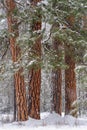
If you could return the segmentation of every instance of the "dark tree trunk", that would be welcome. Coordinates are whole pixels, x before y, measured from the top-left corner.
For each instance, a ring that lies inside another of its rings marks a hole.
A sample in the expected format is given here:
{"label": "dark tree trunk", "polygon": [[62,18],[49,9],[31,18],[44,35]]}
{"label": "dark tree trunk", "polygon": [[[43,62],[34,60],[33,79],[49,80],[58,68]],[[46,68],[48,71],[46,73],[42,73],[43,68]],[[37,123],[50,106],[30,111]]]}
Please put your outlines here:
{"label": "dark tree trunk", "polygon": [[[52,72],[52,94],[53,92],[52,97],[53,97],[52,102],[52,108],[53,106],[52,110],[61,115],[62,111],[62,89],[61,91],[62,87],[62,78],[61,67],[57,67],[53,69]],[[56,38],[53,39],[53,44],[52,48],[55,52],[54,53],[54,58],[56,54],[57,55],[57,59],[56,57],[54,62],[57,62],[57,65],[60,61],[61,54],[60,51],[61,42]]]}
{"label": "dark tree trunk", "polygon": [[62,99],[61,94],[62,96],[61,89],[62,77],[61,73],[61,69],[57,69],[59,70],[53,70],[52,73],[52,82],[53,94],[53,98],[52,103],[53,109],[52,107],[53,111],[54,111],[59,114],[61,115],[62,109],[62,102],[61,97]]}
{"label": "dark tree trunk", "polygon": [[[15,74],[14,76],[15,84],[15,92],[16,102],[17,118],[18,121],[24,121],[28,119],[27,103],[26,100],[26,91],[24,81],[24,76],[22,75],[23,69],[24,68],[20,68]],[[17,62],[17,61],[20,57],[21,56],[21,52],[20,48],[16,45],[16,38],[18,37],[19,33],[18,31],[17,20],[14,16],[14,12],[16,8],[16,5],[14,0],[6,0],[7,13],[8,29],[8,30],[10,34],[14,34],[14,36],[11,35],[9,39],[10,39],[10,47],[12,55],[12,58],[13,62]]]}
{"label": "dark tree trunk", "polygon": [[[29,78],[30,76],[29,81],[29,93],[28,106],[28,110],[29,116],[36,119],[40,119],[40,95],[41,79],[41,70],[40,66],[36,65],[36,67],[35,65],[36,69],[32,67],[32,68],[29,72]],[[41,38],[37,38],[37,41],[36,39],[35,43],[32,48],[33,52],[40,61],[41,57]],[[31,26],[33,31],[38,30],[42,29],[41,28],[41,16],[37,14],[39,18],[40,19],[33,22]],[[31,4],[34,6],[36,6],[37,3],[41,1],[42,0],[32,0]]]}

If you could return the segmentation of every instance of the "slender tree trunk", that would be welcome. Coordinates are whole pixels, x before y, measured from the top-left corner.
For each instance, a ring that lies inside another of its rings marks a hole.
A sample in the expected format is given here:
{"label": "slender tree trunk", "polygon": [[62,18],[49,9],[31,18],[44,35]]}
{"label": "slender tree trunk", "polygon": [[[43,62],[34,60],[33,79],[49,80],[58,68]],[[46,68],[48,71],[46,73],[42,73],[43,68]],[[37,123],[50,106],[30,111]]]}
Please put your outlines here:
{"label": "slender tree trunk", "polygon": [[[28,106],[28,110],[29,116],[36,119],[40,119],[40,95],[41,79],[41,68],[37,65],[36,64],[36,68],[37,69],[33,68],[29,71],[29,78],[30,76],[29,83],[29,95]],[[35,43],[32,48],[32,49],[36,56],[37,57],[40,59],[41,59],[41,38],[38,38],[35,42]],[[40,16],[40,20],[37,21],[37,20],[32,23],[32,29],[33,31],[38,30],[42,29],[41,28],[41,16],[38,15],[39,18]],[[32,0],[31,4],[34,6],[36,6],[38,2],[42,1],[40,0]]]}
{"label": "slender tree trunk", "polygon": [[[75,69],[75,61],[72,55],[72,54],[73,53],[74,53],[74,50],[72,46],[70,45],[71,46],[67,46],[65,49],[65,62],[68,67],[65,71],[65,114],[70,114],[71,112],[71,115],[76,117],[77,115],[77,105],[73,105],[73,103],[76,101],[77,97],[76,88],[76,84]],[[67,52],[72,52],[72,53],[69,53]]]}
{"label": "slender tree trunk", "polygon": [[16,121],[16,95],[15,84],[14,87],[14,121]]}
{"label": "slender tree trunk", "polygon": [[[20,49],[16,44],[16,38],[18,37],[19,33],[18,31],[17,20],[14,16],[14,13],[17,8],[16,7],[15,1],[13,0],[6,0],[7,13],[8,29],[10,35],[11,33],[10,38],[10,45],[12,56],[12,58],[13,62],[17,62],[21,55],[21,51]],[[15,84],[15,92],[16,102],[17,116],[17,120],[20,121],[24,121],[28,119],[27,105],[26,98],[26,91],[24,81],[24,76],[22,75],[23,69],[24,68],[20,68],[15,74],[14,76]],[[14,36],[11,35],[15,34],[14,35]]]}
{"label": "slender tree trunk", "polygon": [[[62,109],[62,89],[61,91],[62,83],[62,77],[61,68],[60,67],[56,67],[53,71],[52,69],[52,94],[53,92],[52,98],[53,96],[52,103],[52,108],[53,106],[52,110],[61,115]],[[52,47],[55,52],[57,56],[57,60],[56,58],[54,62],[58,61],[57,62],[58,64],[59,60],[59,59],[61,55],[60,56],[60,51],[59,47],[61,44],[59,40],[55,38],[53,40],[53,47]]]}
{"label": "slender tree trunk", "polygon": [[53,70],[52,73],[52,81],[53,95],[52,105],[53,103],[52,107],[53,105],[53,111],[55,111],[57,113],[61,115],[62,109],[62,100],[61,99],[62,97],[61,94],[62,96],[61,89],[62,77],[61,73],[61,69],[56,69],[58,70]]}

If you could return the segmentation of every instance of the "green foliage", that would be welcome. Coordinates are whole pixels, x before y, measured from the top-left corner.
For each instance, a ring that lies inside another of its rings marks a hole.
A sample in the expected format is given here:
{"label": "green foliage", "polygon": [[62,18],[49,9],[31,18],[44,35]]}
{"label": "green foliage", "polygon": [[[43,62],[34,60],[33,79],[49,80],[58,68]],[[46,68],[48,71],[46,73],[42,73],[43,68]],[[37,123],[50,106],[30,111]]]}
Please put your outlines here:
{"label": "green foliage", "polygon": [[[27,64],[22,63],[24,68],[24,64],[26,69],[26,66],[28,66],[29,62],[38,59],[38,58],[34,52],[32,55],[31,49],[32,51],[32,46],[33,46],[37,38],[40,37],[42,38],[42,43],[43,43],[42,47],[44,50],[44,56],[48,61],[48,66],[53,68],[58,67],[66,68],[66,66],[64,63],[64,48],[66,45],[70,45],[73,46],[74,50],[75,51],[67,51],[70,55],[74,56],[74,58],[78,64],[82,62],[83,62],[84,58],[83,58],[86,52],[87,46],[87,30],[84,30],[83,28],[83,24],[82,17],[86,15],[87,7],[87,1],[85,0],[76,0],[78,1],[72,0],[48,0],[48,2],[46,3],[41,2],[41,4],[39,4],[36,6],[31,6],[30,4],[28,5],[21,2],[13,12],[14,17],[17,19],[19,27],[19,36],[17,40],[17,44],[21,47],[22,51],[22,56],[20,57],[26,57],[27,60],[28,59]],[[57,54],[57,50],[56,52],[55,49],[52,49],[52,44],[53,40],[51,39],[57,39],[60,41],[61,41],[62,46],[63,47],[58,50],[59,56],[59,58]],[[42,30],[34,31],[32,30],[34,23],[41,20],[45,25]],[[75,20],[72,25],[69,21],[68,18],[69,17],[72,16]],[[28,58],[27,58],[26,53],[28,53],[29,54],[29,58]],[[41,64],[43,64],[44,63],[40,61],[40,65],[45,66]],[[50,30],[47,26],[48,23],[50,26]],[[49,34],[46,33],[48,33],[47,31],[49,30]],[[10,34],[11,36],[15,34]],[[43,39],[46,38],[46,40]]]}
{"label": "green foliage", "polygon": [[[45,8],[47,11],[47,17],[49,14],[49,19],[47,19],[49,23],[49,24],[54,25],[56,23],[58,23],[60,26],[55,28],[57,29],[52,31],[52,36],[57,37],[65,44],[69,44],[73,46],[75,48],[75,52],[71,52],[74,53],[76,54],[74,56],[77,61],[81,61],[77,59],[82,59],[84,55],[87,48],[87,38],[86,36],[87,30],[83,30],[83,27],[82,22],[85,22],[83,21],[82,21],[82,17],[86,15],[87,8],[86,4],[87,6],[87,1],[85,0],[76,1],[72,0],[57,0],[51,1],[53,0],[48,0],[48,5],[46,6],[49,6]],[[70,23],[68,19],[67,21],[68,16],[69,18],[71,15],[72,19],[73,20],[74,17],[75,21],[70,21],[74,23]],[[62,25],[63,25],[63,27],[59,27]],[[82,51],[82,55],[81,53]]]}
{"label": "green foliage", "polygon": [[[74,51],[71,52],[67,51],[69,54],[73,56],[77,63],[79,63],[83,62],[83,58],[86,50],[87,48],[87,40],[86,33],[87,35],[87,30],[83,30],[83,28],[82,17],[85,16],[87,9],[87,4],[86,0],[76,0],[78,1],[72,0],[48,0],[48,3],[42,3],[32,7],[33,6],[29,5],[22,7],[19,8],[19,11],[15,11],[15,13],[13,14],[17,15],[19,21],[22,21],[22,24],[27,25],[27,27],[17,40],[17,45],[18,43],[20,47],[21,46],[23,53],[27,51],[31,54],[30,51],[30,47],[31,49],[38,36],[44,37],[42,38],[48,37],[46,41],[43,39],[43,46],[45,55],[43,55],[47,58],[49,66],[48,68],[50,67],[54,68],[58,66],[60,67],[61,65],[64,69],[66,66],[64,63],[64,46],[69,45],[73,46],[74,50]],[[61,41],[63,48],[62,46],[62,50],[60,49],[59,53],[60,53],[58,58],[56,51],[52,49],[52,39],[54,38],[58,39]],[[33,31],[32,28],[36,21],[38,21],[40,20],[45,23],[45,25],[42,30],[37,31]],[[75,20],[73,24],[71,24],[67,18],[69,17],[72,16]],[[30,55],[31,59],[30,61],[35,60],[33,59],[37,57],[34,55]],[[49,30],[46,25],[48,24],[51,26],[50,30]],[[48,36],[46,34],[47,29],[50,32]],[[43,63],[39,63],[43,66],[45,66],[41,64]]]}

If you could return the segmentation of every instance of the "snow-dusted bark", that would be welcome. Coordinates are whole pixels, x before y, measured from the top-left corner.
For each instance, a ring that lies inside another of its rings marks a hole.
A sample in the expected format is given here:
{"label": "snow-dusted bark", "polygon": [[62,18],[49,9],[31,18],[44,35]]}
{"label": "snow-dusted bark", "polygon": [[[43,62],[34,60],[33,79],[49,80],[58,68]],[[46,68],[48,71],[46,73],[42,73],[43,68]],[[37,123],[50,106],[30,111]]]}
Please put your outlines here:
{"label": "snow-dusted bark", "polygon": [[[14,0],[6,0],[7,14],[8,30],[8,31],[10,35],[10,45],[12,56],[12,58],[13,62],[17,62],[17,61],[20,57],[21,56],[21,52],[20,48],[16,45],[16,38],[17,38],[19,34],[18,29],[17,20],[14,16],[14,12],[16,9],[16,5]],[[24,68],[20,68],[15,74],[14,76],[15,84],[15,90],[16,96],[15,98],[16,102],[17,118],[18,121],[24,121],[28,119],[27,106],[26,98],[26,94],[24,80],[24,76],[22,75],[23,69]]]}
{"label": "snow-dusted bark", "polygon": [[[29,78],[30,76],[29,81],[29,95],[28,104],[28,108],[29,116],[36,119],[40,119],[40,95],[41,79],[41,70],[40,65],[39,67],[36,63],[36,68],[32,68],[29,73]],[[41,39],[42,38],[38,37],[35,42],[32,48],[33,55],[34,55],[39,58],[37,60],[38,63],[41,57]],[[41,15],[36,13],[36,14],[38,18],[38,20],[31,21],[34,23],[31,23],[31,27],[33,31],[41,30]],[[31,1],[31,3],[33,7],[37,5],[37,3],[41,1],[42,0],[35,0]]]}

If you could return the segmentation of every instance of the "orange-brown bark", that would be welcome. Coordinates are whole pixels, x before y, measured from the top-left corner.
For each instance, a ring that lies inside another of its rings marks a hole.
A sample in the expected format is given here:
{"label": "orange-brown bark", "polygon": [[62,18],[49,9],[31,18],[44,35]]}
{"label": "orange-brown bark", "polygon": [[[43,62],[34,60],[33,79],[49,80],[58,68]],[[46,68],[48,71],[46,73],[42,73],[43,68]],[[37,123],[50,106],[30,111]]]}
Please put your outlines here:
{"label": "orange-brown bark", "polygon": [[[8,29],[10,35],[9,40],[10,38],[10,47],[12,55],[12,58],[13,62],[17,62],[17,61],[20,57],[21,56],[21,52],[20,48],[16,45],[16,38],[18,37],[19,33],[18,31],[17,20],[14,16],[14,10],[16,9],[16,5],[14,0],[6,0],[7,13]],[[20,68],[15,74],[14,76],[15,84],[16,100],[17,117],[17,120],[20,121],[24,121],[28,119],[27,105],[26,98],[26,91],[24,81],[24,76],[22,75],[23,69],[24,68]]]}
{"label": "orange-brown bark", "polygon": [[[68,46],[65,48],[66,53],[65,51],[65,62],[68,67],[65,71],[65,114],[71,114],[69,113],[77,107],[76,105],[74,109],[72,106],[73,102],[75,102],[77,98],[76,88],[76,84],[75,69],[75,61],[72,55],[73,52],[74,54],[74,50],[73,47],[70,46],[72,45]],[[72,115],[75,116],[77,115],[77,111],[76,110],[74,114],[74,111]],[[70,52],[72,53],[67,53]]]}
{"label": "orange-brown bark", "polygon": [[[29,78],[30,76],[29,85],[29,95],[28,108],[29,116],[36,119],[40,119],[40,95],[41,79],[41,68],[37,65],[36,64],[36,68],[37,69],[33,68],[29,71]],[[33,44],[32,50],[35,56],[39,58],[37,59],[40,60],[41,58],[41,38],[37,38],[37,41],[36,39],[34,46]],[[32,27],[31,25],[33,31],[38,30],[42,29],[41,28],[41,19],[39,20],[34,21],[34,23],[32,23]],[[31,4],[34,6],[36,6],[37,3],[41,1],[42,0],[32,0]],[[37,16],[40,18],[41,18],[41,16]]]}
{"label": "orange-brown bark", "polygon": [[39,69],[35,71],[36,70],[32,69],[30,74],[31,76],[30,82],[29,85],[29,116],[36,119],[40,119],[40,92],[41,78],[41,70]]}
{"label": "orange-brown bark", "polygon": [[[72,104],[77,100],[76,84],[75,67],[75,61],[74,56],[75,50],[73,46],[71,45],[65,45],[65,62],[68,67],[65,71],[65,114],[70,114],[71,112],[71,115],[76,117],[77,116],[77,112],[76,108],[77,110],[77,106],[76,104],[73,108]],[[75,17],[73,15],[69,15],[71,16],[68,16],[67,21],[72,29],[74,28],[75,22]]]}

